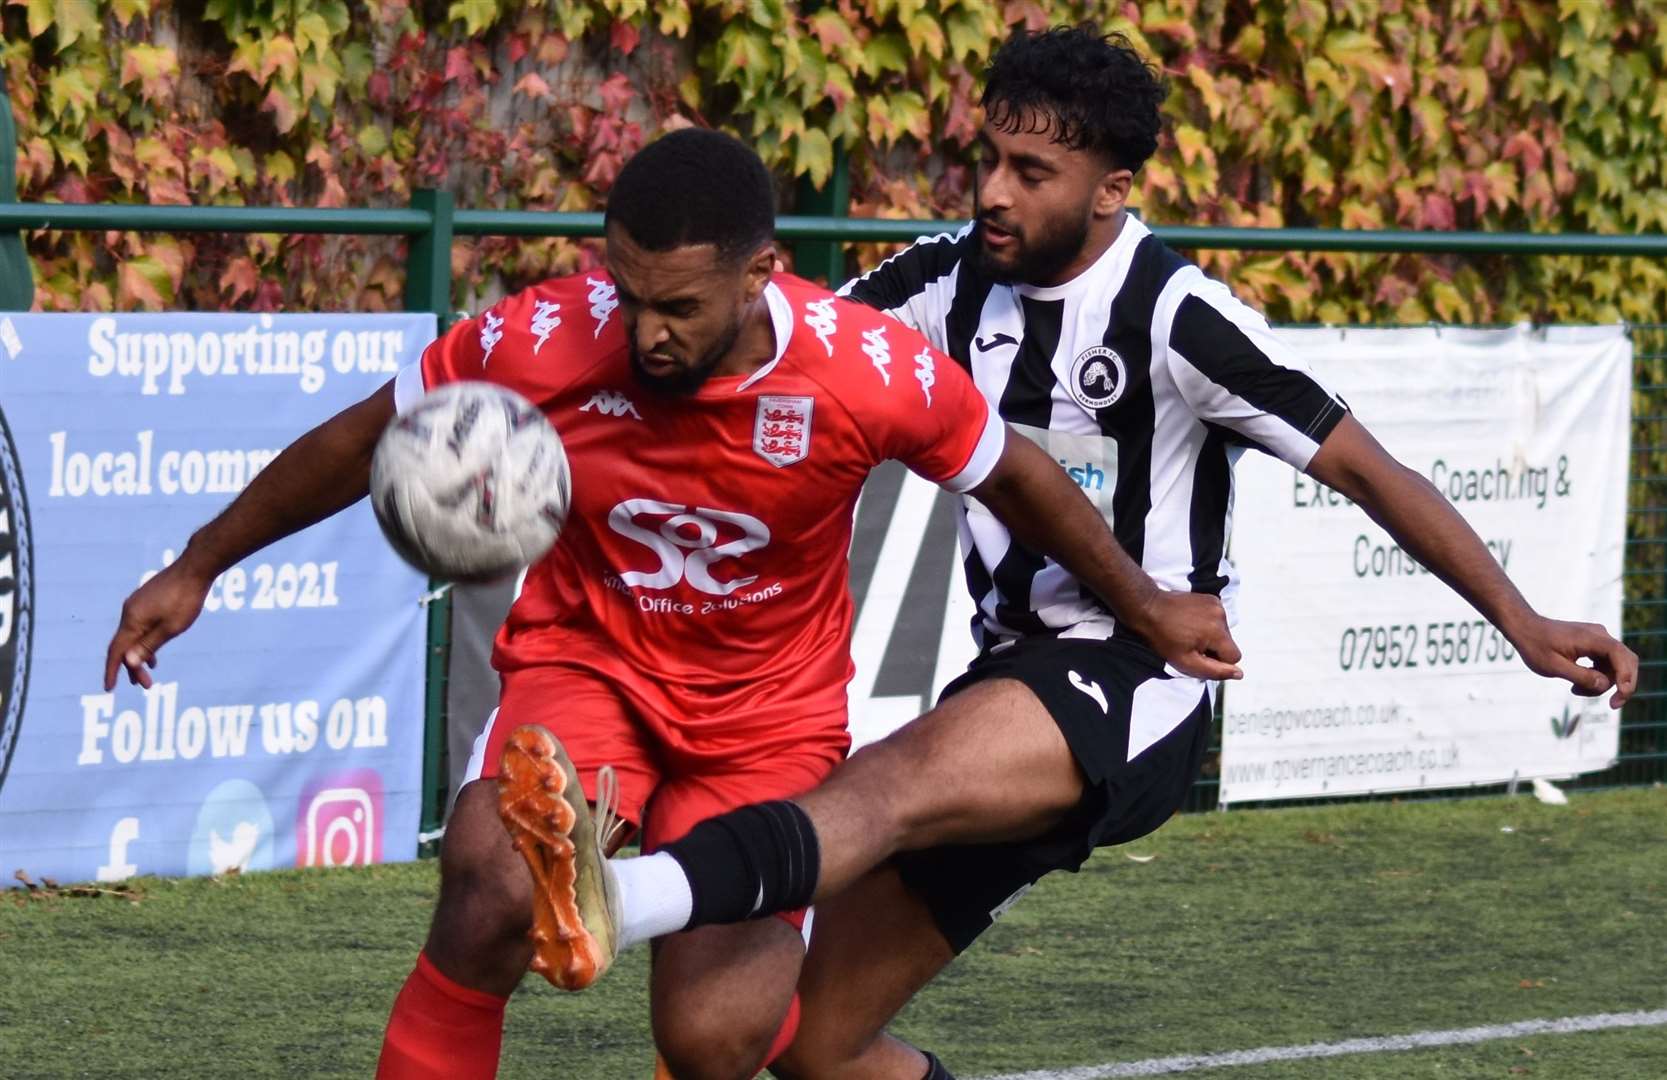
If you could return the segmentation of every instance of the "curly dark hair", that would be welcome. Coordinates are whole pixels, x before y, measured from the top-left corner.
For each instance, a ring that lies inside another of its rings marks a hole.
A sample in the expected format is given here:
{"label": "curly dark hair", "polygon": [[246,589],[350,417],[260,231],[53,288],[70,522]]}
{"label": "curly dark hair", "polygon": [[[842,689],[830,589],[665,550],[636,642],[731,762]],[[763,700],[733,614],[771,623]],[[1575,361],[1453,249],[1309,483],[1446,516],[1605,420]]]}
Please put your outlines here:
{"label": "curly dark hair", "polygon": [[1019,26],[996,52],[986,70],[982,101],[988,122],[1003,131],[1052,132],[1052,140],[1072,150],[1091,149],[1103,154],[1117,167],[1137,171],[1156,150],[1161,126],[1159,107],[1169,91],[1168,82],[1134,48],[1123,33],[1105,35],[1095,23],[1084,23],[1032,32]]}
{"label": "curly dark hair", "polygon": [[771,175],[754,151],[734,137],[712,130],[688,128],[665,135],[636,153],[623,166],[609,193],[603,221],[621,225],[634,242],[649,251],[665,251],[687,245],[712,244],[724,263],[739,262],[757,251],[774,233],[775,197]]}

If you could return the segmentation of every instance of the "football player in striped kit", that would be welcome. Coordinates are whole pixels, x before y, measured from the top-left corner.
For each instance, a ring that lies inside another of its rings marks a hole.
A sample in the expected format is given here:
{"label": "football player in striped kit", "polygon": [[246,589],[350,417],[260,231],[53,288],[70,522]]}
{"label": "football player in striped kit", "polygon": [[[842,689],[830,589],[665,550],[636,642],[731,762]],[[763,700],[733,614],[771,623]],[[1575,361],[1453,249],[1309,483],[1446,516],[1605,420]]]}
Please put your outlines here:
{"label": "football player in striped kit", "polygon": [[[1532,610],[1458,513],[1421,477],[1397,463],[1272,334],[1264,318],[1161,243],[1125,206],[1137,171],[1156,149],[1164,82],[1127,41],[1087,26],[1014,33],[987,70],[977,220],[962,231],[925,239],[841,290],[915,328],[962,366],[1011,427],[1045,448],[1094,502],[1126,551],[1162,588],[1219,596],[1230,615],[1237,581],[1225,554],[1235,459],[1248,448],[1274,454],[1355,501],[1510,639],[1530,669],[1621,705],[1636,686],[1637,657],[1600,626],[1553,621]],[[721,814],[650,857],[612,862],[607,872],[622,901],[620,942],[817,903],[816,932],[800,985],[805,1012],[795,1045],[772,1069],[781,1077],[948,1077],[941,1063],[884,1033],[899,1008],[1043,874],[1078,868],[1095,848],[1139,839],[1173,815],[1200,769],[1216,685],[1169,667],[1119,612],[1056,563],[1018,541],[974,499],[962,500],[960,531],[981,654],[928,714],[853,757],[812,793]]]}

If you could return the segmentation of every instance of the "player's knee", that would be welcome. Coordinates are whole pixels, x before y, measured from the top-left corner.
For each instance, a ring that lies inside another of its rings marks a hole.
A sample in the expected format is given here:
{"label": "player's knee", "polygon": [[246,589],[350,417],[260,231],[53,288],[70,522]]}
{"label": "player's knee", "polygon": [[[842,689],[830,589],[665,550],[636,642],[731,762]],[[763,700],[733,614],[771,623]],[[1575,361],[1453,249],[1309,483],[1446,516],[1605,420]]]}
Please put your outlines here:
{"label": "player's knee", "polygon": [[672,1018],[656,1017],[654,1027],[657,1048],[673,1076],[681,1080],[750,1080],[763,1067],[776,1030],[775,1023],[740,1020],[732,1015],[724,1016],[692,1009]]}
{"label": "player's knee", "polygon": [[522,860],[511,848],[494,811],[488,820],[479,820],[482,815],[470,811],[461,800],[448,830],[442,847],[439,913],[437,923],[448,935],[484,947],[499,941],[519,941],[530,928],[534,886]]}

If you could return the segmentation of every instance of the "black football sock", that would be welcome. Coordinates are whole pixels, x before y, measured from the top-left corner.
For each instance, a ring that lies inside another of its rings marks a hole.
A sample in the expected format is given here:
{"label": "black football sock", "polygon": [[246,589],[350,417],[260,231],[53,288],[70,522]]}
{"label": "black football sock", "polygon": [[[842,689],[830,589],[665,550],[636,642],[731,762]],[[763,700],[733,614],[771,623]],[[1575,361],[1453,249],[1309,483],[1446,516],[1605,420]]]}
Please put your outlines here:
{"label": "black football sock", "polygon": [[689,927],[734,922],[808,906],[816,888],[820,862],[818,841],[810,819],[800,807],[786,800],[748,805],[700,823],[684,837],[661,848],[678,862],[688,879],[692,901]]}
{"label": "black football sock", "polygon": [[927,1059],[928,1069],[922,1080],[956,1080],[947,1069],[931,1052],[921,1051]]}

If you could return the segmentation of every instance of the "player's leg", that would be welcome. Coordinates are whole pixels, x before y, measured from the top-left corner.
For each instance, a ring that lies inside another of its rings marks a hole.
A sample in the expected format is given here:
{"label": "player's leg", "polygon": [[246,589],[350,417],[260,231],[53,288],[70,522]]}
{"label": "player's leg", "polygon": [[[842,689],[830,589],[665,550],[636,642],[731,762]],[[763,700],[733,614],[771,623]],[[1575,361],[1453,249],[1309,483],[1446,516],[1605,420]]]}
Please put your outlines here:
{"label": "player's leg", "polygon": [[839,1080],[843,1078],[889,1078],[919,1080],[929,1074],[925,1053],[887,1034],[886,1027],[901,1008],[956,956],[956,949],[945,939],[923,897],[906,886],[895,865],[888,863],[865,876],[852,887],[817,905],[811,943],[798,984],[802,1007],[797,1033],[790,1047],[770,1068],[780,1080]]}
{"label": "player's leg", "polygon": [[[1056,825],[1032,838],[992,844],[956,844],[903,853],[847,891],[819,904],[816,932],[800,985],[804,1006],[799,1038],[782,1061],[782,1075],[793,1080],[834,1080],[851,1077],[915,1080],[924,1074],[922,1060],[882,1030],[891,1017],[953,957],[966,949],[1038,879],[1056,869],[1076,870],[1094,847],[1130,842],[1152,832],[1178,810],[1197,775],[1210,733],[1211,701],[1195,681],[1146,677],[1158,671],[1111,651],[1099,656],[1056,656],[1025,663],[1025,678],[1046,680],[1048,666],[1063,661],[1083,679],[1106,691],[1107,711],[1073,715],[1071,699],[1051,703],[1087,776],[1101,777]],[[948,1076],[940,1064],[931,1076]]]}
{"label": "player's leg", "polygon": [[[673,1074],[681,1080],[753,1077],[791,1038],[796,985],[805,950],[802,931],[807,913],[801,910],[735,925],[706,927],[656,940],[651,985],[651,1007],[656,1046]],[[847,742],[842,715],[797,724],[776,733],[775,741],[751,744],[742,758],[732,750],[714,754],[666,751],[667,774],[648,808],[644,834],[644,849],[651,851],[685,834],[703,820],[754,800],[792,796],[809,789],[826,777],[843,757]]]}
{"label": "player's leg", "polygon": [[[835,895],[892,853],[950,844],[1018,841],[1039,837],[1076,818],[1088,822],[1117,791],[1113,782],[1124,765],[1182,723],[1207,698],[1202,683],[1166,676],[1159,658],[1139,646],[1122,642],[1035,640],[987,657],[948,690],[941,706],[852,758],[826,784],[792,801],[749,807],[707,822],[665,850],[687,879],[691,910],[686,926],[733,921]],[[626,880],[657,869],[623,864],[615,872]],[[1081,857],[1098,841],[1090,835]]]}
{"label": "player's leg", "polygon": [[656,940],[651,983],[651,1015],[656,1048],[677,1080],[748,1080],[764,1067],[792,1008],[805,946],[797,928],[784,920],[773,918],[732,925],[706,927]]}
{"label": "player's leg", "polygon": [[549,725],[568,737],[583,751],[582,783],[593,788],[597,763],[612,762],[620,773],[623,809],[636,818],[656,778],[627,713],[607,685],[587,674],[540,668],[506,678],[499,708],[480,738],[442,840],[440,895],[417,966],[394,1003],[378,1069],[378,1077],[394,1080],[434,1077],[466,1078],[495,1076],[506,999],[525,973],[533,951],[527,935],[533,921],[533,880],[500,819],[495,777],[508,736],[522,723]]}

